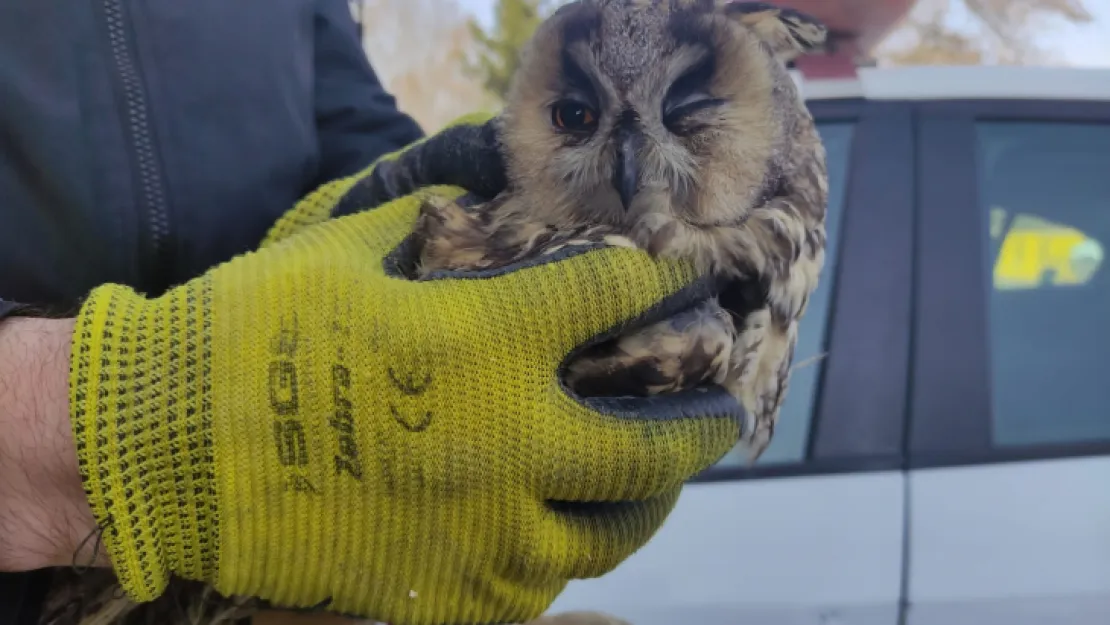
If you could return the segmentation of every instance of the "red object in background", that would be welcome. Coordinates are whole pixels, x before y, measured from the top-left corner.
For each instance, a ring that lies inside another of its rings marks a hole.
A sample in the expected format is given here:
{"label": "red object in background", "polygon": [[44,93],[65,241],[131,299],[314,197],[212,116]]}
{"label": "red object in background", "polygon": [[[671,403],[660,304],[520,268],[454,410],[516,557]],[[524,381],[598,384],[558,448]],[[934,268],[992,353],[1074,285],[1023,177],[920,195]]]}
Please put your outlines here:
{"label": "red object in background", "polygon": [[858,61],[865,57],[909,12],[918,0],[772,0],[772,4],[792,8],[811,15],[824,22],[830,29],[830,44],[828,52],[805,56],[796,61],[797,67],[807,79],[828,78],[850,78],[855,76]]}

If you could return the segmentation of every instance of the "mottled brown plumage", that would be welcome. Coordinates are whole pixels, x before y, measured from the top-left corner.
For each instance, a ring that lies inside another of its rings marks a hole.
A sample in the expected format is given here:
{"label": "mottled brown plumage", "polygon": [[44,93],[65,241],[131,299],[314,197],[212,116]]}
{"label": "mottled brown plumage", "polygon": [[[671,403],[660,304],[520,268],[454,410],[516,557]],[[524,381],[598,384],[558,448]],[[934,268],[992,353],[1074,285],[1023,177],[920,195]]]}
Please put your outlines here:
{"label": "mottled brown plumage", "polygon": [[540,27],[525,52],[499,121],[510,188],[489,203],[467,208],[443,199],[427,203],[417,226],[420,278],[442,270],[490,269],[584,244],[636,246],[656,255],[692,259],[701,271],[733,279],[741,296],[717,301],[589,351],[570,364],[567,383],[582,395],[653,395],[713,383],[723,384],[748,409],[742,437],[753,462],[769,445],[789,380],[798,324],[824,264],[827,187],[824,148],[783,62],[822,44],[826,29],[802,14],[760,3],[701,0],[582,0],[563,6]]}

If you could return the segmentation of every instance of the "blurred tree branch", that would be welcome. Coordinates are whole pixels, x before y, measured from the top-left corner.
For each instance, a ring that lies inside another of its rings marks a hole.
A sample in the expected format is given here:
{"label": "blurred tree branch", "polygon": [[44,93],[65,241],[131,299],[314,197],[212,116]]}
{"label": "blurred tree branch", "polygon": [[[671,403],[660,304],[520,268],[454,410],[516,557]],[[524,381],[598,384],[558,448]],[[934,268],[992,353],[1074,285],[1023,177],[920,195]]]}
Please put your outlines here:
{"label": "blurred tree branch", "polygon": [[1038,18],[1049,17],[1061,18],[1070,24],[1083,24],[1093,22],[1093,17],[1084,4],[1084,0],[965,0],[967,7],[989,30],[1000,50],[1000,57],[1007,62],[1022,63],[1036,61],[1043,57],[1044,50],[1036,44],[1034,28],[1038,25]]}
{"label": "blurred tree branch", "polygon": [[460,115],[493,108],[496,104],[476,81],[466,76],[463,70],[473,54],[475,42],[463,11],[455,0],[352,0],[354,14],[361,19],[363,45],[374,68],[386,89],[397,98],[399,107],[418,121],[426,132],[434,132]]}
{"label": "blurred tree branch", "polygon": [[489,32],[471,18],[469,22],[470,31],[478,47],[476,62],[467,65],[468,73],[479,81],[490,94],[501,100],[505,97],[512,77],[518,67],[520,52],[538,26],[558,2],[547,0],[498,0],[495,6],[494,23]]}
{"label": "blurred tree branch", "polygon": [[1052,54],[1039,43],[1037,35],[1048,27],[1052,19],[1072,25],[1090,24],[1094,18],[1085,4],[1090,0],[961,0],[963,7],[972,18],[969,31],[953,27],[951,16],[958,7],[953,0],[922,0],[900,28],[887,41],[909,38],[912,43],[899,47],[881,46],[878,56],[891,64],[1029,64],[1048,60]]}

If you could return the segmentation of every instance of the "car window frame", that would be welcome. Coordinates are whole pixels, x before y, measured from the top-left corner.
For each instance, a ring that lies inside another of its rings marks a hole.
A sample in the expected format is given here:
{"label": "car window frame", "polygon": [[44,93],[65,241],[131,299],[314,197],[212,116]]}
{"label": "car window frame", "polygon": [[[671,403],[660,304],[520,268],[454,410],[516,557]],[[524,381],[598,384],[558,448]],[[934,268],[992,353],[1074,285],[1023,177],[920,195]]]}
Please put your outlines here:
{"label": "car window frame", "polygon": [[746,467],[711,467],[690,481],[697,483],[889,470],[902,468],[909,378],[913,215],[914,145],[911,104],[848,99],[808,102],[808,106],[818,124],[854,122],[842,208],[836,265],[823,279],[832,281],[825,331],[826,354],[816,385],[804,457],[797,461]]}
{"label": "car window frame", "polygon": [[920,103],[917,107],[916,124],[919,170],[918,187],[917,276],[914,293],[916,309],[913,331],[913,371],[910,403],[909,468],[924,468],[1079,457],[1110,454],[1110,441],[1084,441],[1035,444],[1010,447],[995,446],[992,439],[991,354],[986,290],[991,284],[981,265],[986,253],[988,220],[981,217],[977,125],[982,122],[1097,123],[1110,125],[1110,102],[1077,100],[1026,100],[984,99]]}

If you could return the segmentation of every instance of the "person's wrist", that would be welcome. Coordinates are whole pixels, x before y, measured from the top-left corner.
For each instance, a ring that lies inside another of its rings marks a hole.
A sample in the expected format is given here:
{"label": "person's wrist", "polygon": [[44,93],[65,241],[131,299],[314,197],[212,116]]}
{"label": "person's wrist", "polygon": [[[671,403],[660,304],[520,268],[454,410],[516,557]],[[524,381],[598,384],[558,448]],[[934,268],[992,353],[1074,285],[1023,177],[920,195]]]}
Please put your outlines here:
{"label": "person's wrist", "polygon": [[68,366],[74,320],[10,317],[0,322],[0,571],[22,571],[54,566],[77,564],[107,566],[107,559],[102,549],[94,556],[98,541],[86,539],[95,532],[96,526],[82,487],[69,420],[68,401]]}

